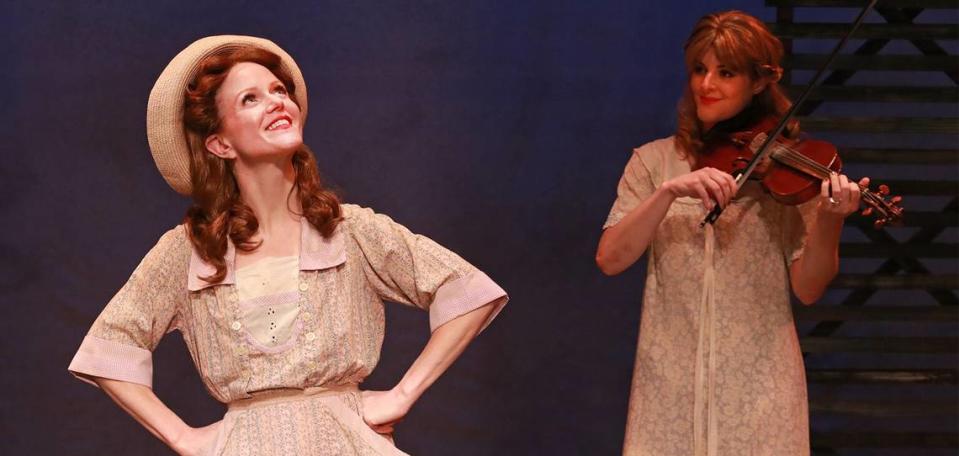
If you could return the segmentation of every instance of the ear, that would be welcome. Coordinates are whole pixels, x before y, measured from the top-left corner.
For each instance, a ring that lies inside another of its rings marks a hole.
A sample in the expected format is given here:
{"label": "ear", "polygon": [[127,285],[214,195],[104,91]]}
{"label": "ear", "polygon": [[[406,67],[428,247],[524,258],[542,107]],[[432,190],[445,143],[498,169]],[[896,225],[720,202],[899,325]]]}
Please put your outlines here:
{"label": "ear", "polygon": [[206,138],[205,143],[206,148],[210,153],[223,159],[236,159],[236,153],[226,140],[218,134],[211,134]]}
{"label": "ear", "polygon": [[753,95],[757,95],[767,88],[766,87],[771,83],[767,78],[760,78],[752,82],[751,90]]}

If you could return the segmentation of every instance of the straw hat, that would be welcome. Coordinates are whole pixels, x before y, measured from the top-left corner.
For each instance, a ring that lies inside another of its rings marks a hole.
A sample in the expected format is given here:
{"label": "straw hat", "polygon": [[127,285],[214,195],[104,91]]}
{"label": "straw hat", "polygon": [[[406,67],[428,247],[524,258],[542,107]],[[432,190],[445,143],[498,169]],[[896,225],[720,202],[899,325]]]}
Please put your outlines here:
{"label": "straw hat", "polygon": [[199,68],[199,62],[208,56],[224,49],[250,45],[267,50],[279,56],[281,60],[281,67],[291,75],[295,86],[294,96],[304,120],[307,113],[307,95],[305,83],[301,71],[291,56],[273,42],[262,38],[234,35],[220,35],[199,39],[177,54],[162,72],[150,93],[147,110],[147,133],[149,145],[158,169],[169,185],[180,194],[191,195],[190,153],[183,121],[185,96],[188,86],[194,79]]}

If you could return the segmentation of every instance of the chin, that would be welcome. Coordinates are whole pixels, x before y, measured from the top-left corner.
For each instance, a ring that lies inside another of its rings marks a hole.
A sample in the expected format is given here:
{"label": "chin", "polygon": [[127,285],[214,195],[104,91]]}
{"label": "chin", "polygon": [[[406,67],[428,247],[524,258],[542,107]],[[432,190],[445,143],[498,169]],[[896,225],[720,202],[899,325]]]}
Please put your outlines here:
{"label": "chin", "polygon": [[289,138],[283,141],[275,143],[276,148],[291,154],[304,145],[301,136],[296,138]]}

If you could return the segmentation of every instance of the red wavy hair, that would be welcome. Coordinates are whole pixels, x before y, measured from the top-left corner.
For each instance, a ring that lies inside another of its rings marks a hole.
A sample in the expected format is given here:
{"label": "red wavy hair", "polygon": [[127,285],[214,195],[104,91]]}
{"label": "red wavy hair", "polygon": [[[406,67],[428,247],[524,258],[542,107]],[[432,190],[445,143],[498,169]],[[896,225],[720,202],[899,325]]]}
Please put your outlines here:
{"label": "red wavy hair", "polygon": [[[771,115],[781,116],[789,110],[791,102],[778,82],[782,72],[780,64],[784,51],[781,41],[760,21],[747,13],[733,10],[706,15],[697,22],[684,47],[687,75],[690,76],[705,54],[712,50],[720,62],[735,72],[744,74],[752,80],[766,79],[770,81],[764,90],[755,96],[750,104],[741,114],[751,116],[765,117]],[[690,92],[688,81],[678,107],[678,120],[675,140],[680,153],[698,156],[703,151],[703,137],[702,124],[696,113],[696,105]],[[787,129],[786,136],[793,137],[799,133],[798,122],[793,121]]]}
{"label": "red wavy hair", "polygon": [[[216,273],[203,279],[213,284],[224,280],[227,271],[225,256],[229,238],[240,251],[252,251],[259,247],[259,243],[250,239],[258,231],[258,222],[251,208],[244,203],[235,179],[232,161],[219,158],[206,150],[205,139],[220,129],[220,119],[216,104],[216,94],[232,67],[239,62],[257,63],[269,69],[285,86],[292,99],[296,102],[295,87],[291,75],[282,68],[280,56],[250,45],[227,49],[204,58],[194,81],[189,85],[185,98],[184,124],[190,147],[190,166],[193,204],[187,211],[185,219],[190,240],[201,258],[216,267]],[[299,196],[304,217],[325,237],[330,237],[342,216],[338,196],[323,186],[313,153],[304,144],[291,156],[296,178],[293,189]]]}

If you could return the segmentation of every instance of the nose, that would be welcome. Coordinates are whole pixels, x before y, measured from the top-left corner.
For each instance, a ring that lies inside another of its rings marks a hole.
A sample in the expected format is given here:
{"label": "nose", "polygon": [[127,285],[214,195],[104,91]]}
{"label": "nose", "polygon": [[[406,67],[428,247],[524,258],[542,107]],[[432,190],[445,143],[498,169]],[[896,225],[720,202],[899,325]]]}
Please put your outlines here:
{"label": "nose", "polygon": [[267,99],[268,103],[268,112],[273,112],[280,111],[285,109],[284,98],[278,95],[274,94],[269,94]]}
{"label": "nose", "polygon": [[712,88],[713,78],[713,72],[709,71],[702,77],[702,79],[700,82],[700,87],[703,91],[707,91],[708,89]]}

